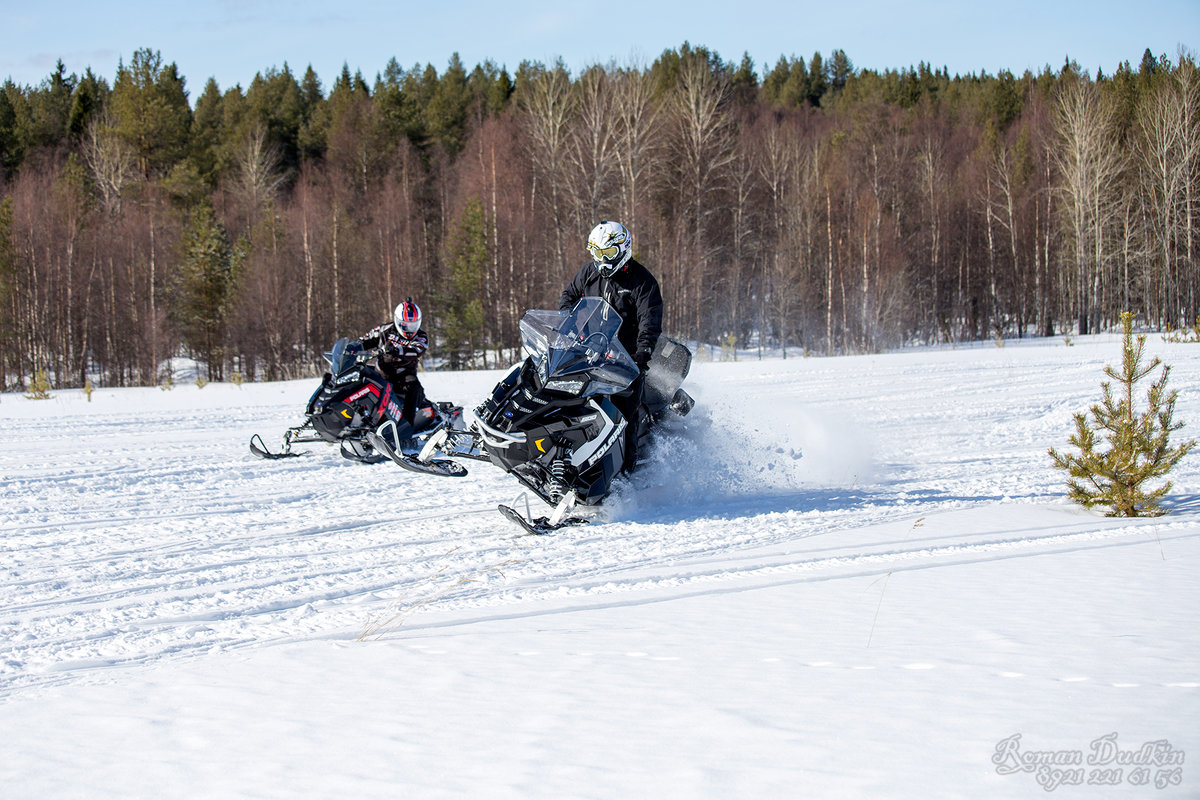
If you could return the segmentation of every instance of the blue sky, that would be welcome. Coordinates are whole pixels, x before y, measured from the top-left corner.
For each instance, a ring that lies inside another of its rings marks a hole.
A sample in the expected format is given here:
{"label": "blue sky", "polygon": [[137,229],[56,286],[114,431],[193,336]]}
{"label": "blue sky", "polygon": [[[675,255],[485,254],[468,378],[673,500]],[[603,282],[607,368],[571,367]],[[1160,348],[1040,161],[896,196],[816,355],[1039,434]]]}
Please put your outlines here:
{"label": "blue sky", "polygon": [[561,56],[574,73],[592,63],[649,64],[666,48],[702,44],[735,62],[747,51],[760,72],[783,56],[803,56],[843,49],[857,67],[901,68],[923,61],[957,74],[1060,67],[1068,56],[1090,71],[1112,72],[1121,61],[1139,62],[1145,48],[1174,57],[1180,47],[1200,48],[1200,0],[1012,0],[990,3],[973,0],[911,0],[905,4],[880,0],[827,0],[821,3],[772,0],[693,0],[686,2],[560,0],[556,2],[441,0],[418,2],[371,0],[294,0],[284,3],[249,0],[179,3],[168,0],[127,0],[115,3],[0,0],[0,77],[24,85],[39,85],[61,57],[69,73],[88,68],[112,82],[120,59],[127,61],[137,48],[150,47],[177,64],[194,99],[211,76],[223,91],[236,83],[247,86],[256,73],[287,63],[298,76],[311,64],[327,90],[345,63],[371,81],[394,56],[403,68],[431,64],[441,73],[455,51],[469,69],[488,58],[514,72],[522,59],[547,62]]}

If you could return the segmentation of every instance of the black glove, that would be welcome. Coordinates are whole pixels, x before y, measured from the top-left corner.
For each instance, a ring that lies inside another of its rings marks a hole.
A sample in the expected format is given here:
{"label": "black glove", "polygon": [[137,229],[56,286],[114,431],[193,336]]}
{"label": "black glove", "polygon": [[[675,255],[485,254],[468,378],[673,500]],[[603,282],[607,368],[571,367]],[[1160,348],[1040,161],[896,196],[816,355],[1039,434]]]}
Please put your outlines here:
{"label": "black glove", "polygon": [[634,356],[634,360],[640,370],[645,371],[648,367],[651,357],[651,352],[644,350],[638,350]]}

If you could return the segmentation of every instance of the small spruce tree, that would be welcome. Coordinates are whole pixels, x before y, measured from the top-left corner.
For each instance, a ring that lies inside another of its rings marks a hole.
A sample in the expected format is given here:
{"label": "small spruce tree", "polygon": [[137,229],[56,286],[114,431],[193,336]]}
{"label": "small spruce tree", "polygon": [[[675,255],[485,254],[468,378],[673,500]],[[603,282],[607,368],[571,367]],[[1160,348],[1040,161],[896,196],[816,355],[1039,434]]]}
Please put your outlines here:
{"label": "small spruce tree", "polygon": [[35,373],[29,384],[29,390],[25,396],[28,399],[35,400],[50,399],[51,383],[46,372],[38,369]]}
{"label": "small spruce tree", "polygon": [[[1146,410],[1139,414],[1134,411],[1133,386],[1162,364],[1158,358],[1143,366],[1145,336],[1132,334],[1133,314],[1128,312],[1122,314],[1123,342],[1122,368],[1119,372],[1107,364],[1104,371],[1120,387],[1114,394],[1112,382],[1102,382],[1103,401],[1091,407],[1091,422],[1083,412],[1074,415],[1076,429],[1069,442],[1079,450],[1078,454],[1063,454],[1052,448],[1048,451],[1056,467],[1069,473],[1069,498],[1087,507],[1109,506],[1108,516],[1158,516],[1165,513],[1159,502],[1172,487],[1170,480],[1156,488],[1143,488],[1146,483],[1165,476],[1197,443],[1191,440],[1172,448],[1169,444],[1170,434],[1182,428],[1185,423],[1172,421],[1177,392],[1165,390],[1171,367],[1164,365],[1160,376],[1149,388]],[[1109,445],[1106,451],[1097,450],[1101,433]]]}

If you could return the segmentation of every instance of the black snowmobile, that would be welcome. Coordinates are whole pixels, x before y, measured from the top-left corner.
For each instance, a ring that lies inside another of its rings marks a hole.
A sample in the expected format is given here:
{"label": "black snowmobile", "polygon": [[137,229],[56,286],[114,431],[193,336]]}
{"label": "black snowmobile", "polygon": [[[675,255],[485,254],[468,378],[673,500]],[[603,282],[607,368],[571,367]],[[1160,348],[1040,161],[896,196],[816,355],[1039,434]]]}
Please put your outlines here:
{"label": "black snowmobile", "polygon": [[305,408],[305,423],[285,430],[282,451],[269,451],[256,433],[250,440],[250,452],[264,458],[275,459],[301,455],[291,450],[294,444],[322,441],[339,444],[342,457],[369,465],[390,459],[403,467],[419,472],[455,476],[466,474],[466,470],[454,462],[418,457],[433,435],[440,431],[464,428],[462,408],[445,402],[435,403],[416,409],[412,426],[402,420],[403,397],[397,395],[391,384],[378,369],[367,363],[378,354],[364,349],[361,341],[351,338],[337,340],[331,352],[323,354],[330,367]]}
{"label": "black snowmobile", "polygon": [[627,420],[612,401],[612,396],[627,390],[638,375],[638,367],[616,336],[622,317],[602,298],[585,297],[570,311],[530,310],[521,318],[519,326],[528,357],[494,388],[492,397],[477,409],[466,431],[475,438],[473,451],[463,447],[463,434],[449,431],[435,435],[440,451],[450,456],[486,457],[516,478],[554,510],[550,516],[532,519],[527,502],[524,515],[507,505],[499,510],[532,533],[543,533],[587,520],[568,516],[576,504],[596,505],[608,495],[613,481],[621,472],[626,459],[626,426],[636,425],[640,452],[644,452],[653,426],[669,414],[684,416],[692,409],[693,399],[679,387],[690,369],[691,352],[677,341],[661,335],[648,369],[642,406],[637,420]]}

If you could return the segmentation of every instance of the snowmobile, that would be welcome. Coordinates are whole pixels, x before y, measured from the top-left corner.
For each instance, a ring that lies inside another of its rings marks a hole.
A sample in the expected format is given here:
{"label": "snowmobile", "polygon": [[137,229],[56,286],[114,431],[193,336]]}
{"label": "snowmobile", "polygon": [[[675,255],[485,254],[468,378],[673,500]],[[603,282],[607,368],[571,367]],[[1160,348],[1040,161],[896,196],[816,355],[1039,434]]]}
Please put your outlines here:
{"label": "snowmobile", "polygon": [[[622,317],[602,298],[584,297],[569,311],[529,310],[518,323],[527,356],[494,388],[492,396],[475,410],[465,432],[443,431],[433,435],[434,449],[450,456],[486,458],[512,475],[555,511],[549,516],[533,519],[527,501],[524,515],[510,506],[500,505],[501,512],[531,533],[546,533],[567,525],[586,523],[586,517],[568,516],[577,504],[598,505],[609,493],[613,481],[626,465],[626,426],[636,425],[638,451],[644,453],[653,427],[669,415],[686,416],[695,402],[680,386],[690,369],[691,353],[682,343],[661,335],[649,365],[638,420],[626,420],[611,398],[629,389],[640,370],[616,336]],[[474,448],[465,446],[464,436],[474,438]]]}
{"label": "snowmobile", "polygon": [[402,420],[403,399],[378,369],[368,363],[379,354],[363,348],[361,341],[343,337],[324,356],[330,367],[307,403],[304,423],[285,430],[282,451],[268,450],[257,433],[250,438],[250,451],[261,458],[276,459],[302,455],[291,448],[296,444],[322,441],[338,444],[343,458],[368,464],[390,460],[412,471],[451,476],[465,475],[467,471],[455,462],[417,457],[433,435],[442,430],[464,429],[462,408],[445,402],[433,403],[417,409],[411,425]]}

